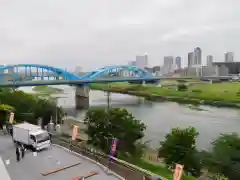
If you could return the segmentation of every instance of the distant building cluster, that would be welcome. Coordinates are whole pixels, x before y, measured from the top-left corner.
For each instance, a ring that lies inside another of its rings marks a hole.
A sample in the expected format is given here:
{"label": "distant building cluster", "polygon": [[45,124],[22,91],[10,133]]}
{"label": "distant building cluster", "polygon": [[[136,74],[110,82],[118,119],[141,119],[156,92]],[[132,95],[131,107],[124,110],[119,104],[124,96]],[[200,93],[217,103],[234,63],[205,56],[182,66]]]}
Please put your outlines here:
{"label": "distant building cluster", "polygon": [[135,61],[129,62],[129,65],[132,65],[142,69],[144,69],[158,76],[162,75],[167,76],[223,76],[231,74],[239,74],[240,72],[240,62],[235,62],[234,59],[234,53],[232,52],[226,52],[224,55],[224,62],[214,62],[214,57],[210,54],[206,56],[206,65],[203,65],[202,50],[200,47],[196,47],[193,51],[188,53],[187,58],[187,67],[183,67],[183,60],[182,56],[164,56],[163,62],[162,66],[149,67],[148,60],[148,54],[146,53],[142,55],[137,55]]}
{"label": "distant building cluster", "polygon": [[138,55],[136,56],[136,60],[134,61],[129,62],[128,66],[129,65],[132,65],[137,67],[141,69],[145,69],[144,68],[148,67],[148,54],[146,53],[143,55]]}

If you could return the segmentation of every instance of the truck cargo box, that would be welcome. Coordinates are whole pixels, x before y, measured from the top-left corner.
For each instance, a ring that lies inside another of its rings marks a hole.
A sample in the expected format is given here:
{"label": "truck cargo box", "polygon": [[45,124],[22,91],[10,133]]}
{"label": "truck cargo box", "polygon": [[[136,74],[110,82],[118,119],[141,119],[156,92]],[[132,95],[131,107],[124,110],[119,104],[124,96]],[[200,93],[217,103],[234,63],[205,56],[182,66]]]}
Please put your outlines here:
{"label": "truck cargo box", "polygon": [[30,132],[32,132],[40,130],[41,128],[38,126],[27,123],[23,123],[15,125],[13,127],[13,140],[27,145],[30,144]]}

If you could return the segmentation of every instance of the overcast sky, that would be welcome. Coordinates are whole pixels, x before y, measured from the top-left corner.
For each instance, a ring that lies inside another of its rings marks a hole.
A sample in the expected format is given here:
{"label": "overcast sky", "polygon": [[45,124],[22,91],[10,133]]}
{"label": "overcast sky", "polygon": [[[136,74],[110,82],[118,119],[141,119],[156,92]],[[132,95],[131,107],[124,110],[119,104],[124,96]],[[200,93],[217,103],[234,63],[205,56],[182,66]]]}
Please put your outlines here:
{"label": "overcast sky", "polygon": [[193,50],[194,47],[198,46],[202,48],[204,62],[206,54],[213,54],[216,61],[223,61],[225,51],[233,51],[235,54],[235,59],[240,58],[240,0],[0,0],[0,63],[4,64],[23,63],[33,63],[53,65],[61,67],[73,68],[75,66],[82,66],[87,70],[111,64],[126,64],[128,61],[135,60],[135,55],[148,52],[149,56],[149,64],[156,65],[162,64],[164,55],[183,56],[186,63],[187,59],[187,53]]}

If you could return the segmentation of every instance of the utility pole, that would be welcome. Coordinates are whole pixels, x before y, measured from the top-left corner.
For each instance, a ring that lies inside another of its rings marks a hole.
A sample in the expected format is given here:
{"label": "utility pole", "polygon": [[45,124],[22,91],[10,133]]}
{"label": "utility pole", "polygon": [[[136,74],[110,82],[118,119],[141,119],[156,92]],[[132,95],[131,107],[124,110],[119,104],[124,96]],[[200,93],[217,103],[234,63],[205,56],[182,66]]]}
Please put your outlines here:
{"label": "utility pole", "polygon": [[107,95],[107,107],[109,110],[110,106],[110,92],[108,90]]}
{"label": "utility pole", "polygon": [[[109,91],[106,92],[107,98],[107,111],[110,107],[110,104],[111,100],[110,95],[111,97],[111,92]],[[110,89],[110,84],[108,84],[108,89]]]}
{"label": "utility pole", "polygon": [[[56,102],[56,120],[55,124],[56,122],[55,127],[58,123],[58,107]],[[56,101],[57,103],[57,100]]]}

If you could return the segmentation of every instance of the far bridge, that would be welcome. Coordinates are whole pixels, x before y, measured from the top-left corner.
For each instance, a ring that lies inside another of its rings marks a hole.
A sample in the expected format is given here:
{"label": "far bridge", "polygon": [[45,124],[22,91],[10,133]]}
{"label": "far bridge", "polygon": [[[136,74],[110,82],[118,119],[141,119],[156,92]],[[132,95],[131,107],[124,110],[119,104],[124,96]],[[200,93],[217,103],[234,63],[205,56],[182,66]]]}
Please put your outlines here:
{"label": "far bridge", "polygon": [[[140,69],[135,66],[109,66],[97,69],[88,73],[74,73],[68,72],[59,68],[54,67],[45,65],[33,64],[18,64],[14,65],[10,65],[0,66],[0,87],[16,87],[31,86],[54,85],[59,85],[63,84],[75,86],[76,88],[75,98],[76,100],[76,108],[78,109],[89,108],[89,83],[105,83],[122,82],[126,82],[140,84],[159,84],[159,81],[165,79],[173,79],[177,80],[184,79],[196,79],[196,77],[169,77],[159,76],[161,77],[154,76],[149,72],[144,69]],[[219,78],[227,80],[233,77],[232,76],[216,77],[197,77],[200,79],[210,80]]]}

